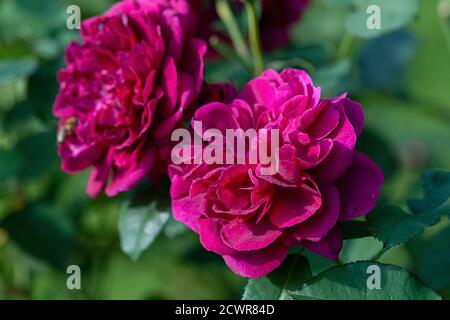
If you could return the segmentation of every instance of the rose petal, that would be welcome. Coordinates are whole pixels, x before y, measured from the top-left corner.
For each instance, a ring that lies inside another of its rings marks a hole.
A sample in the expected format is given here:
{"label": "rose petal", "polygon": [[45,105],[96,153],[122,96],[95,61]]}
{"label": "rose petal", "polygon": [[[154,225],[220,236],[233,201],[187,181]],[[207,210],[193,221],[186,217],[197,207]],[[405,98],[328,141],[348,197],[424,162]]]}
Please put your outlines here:
{"label": "rose petal", "polygon": [[360,152],[356,152],[354,156],[352,165],[342,177],[338,180],[337,185],[339,191],[341,202],[341,207],[340,220],[351,220],[360,216],[365,215],[371,211],[374,207],[380,194],[384,178],[383,174],[376,164],[364,154]]}
{"label": "rose petal", "polygon": [[321,187],[323,206],[319,213],[318,213],[296,227],[292,234],[298,241],[303,240],[318,241],[326,236],[331,229],[336,225],[339,217],[340,207],[339,194],[336,187],[331,185]]}
{"label": "rose petal", "polygon": [[273,102],[276,96],[275,86],[272,82],[265,78],[261,77],[252,80],[247,84],[238,96],[239,99],[246,101],[251,105],[256,104],[260,104],[264,106],[269,110],[272,110]]}
{"label": "rose petal", "polygon": [[243,251],[258,250],[266,247],[273,243],[282,233],[282,230],[272,225],[268,219],[263,219],[259,222],[257,224],[254,218],[246,221],[233,221],[224,225],[221,231],[221,236],[224,242],[230,247],[239,251]]}
{"label": "rose petal", "polygon": [[352,125],[357,136],[359,137],[363,129],[364,123],[364,113],[363,109],[360,104],[354,101],[349,99],[345,99],[343,103],[344,103],[345,112],[348,118]]}
{"label": "rose petal", "polygon": [[113,174],[111,181],[104,192],[110,197],[114,197],[120,192],[126,191],[130,189],[139,183],[142,179],[148,175],[151,168],[155,160],[155,149],[151,148],[144,154],[143,154],[141,159],[133,164],[128,166],[123,169],[116,169]]}
{"label": "rose petal", "polygon": [[342,248],[343,243],[343,239],[342,232],[338,226],[336,226],[331,230],[325,238],[318,242],[302,241],[301,244],[308,249],[318,254],[331,260],[337,260],[337,259]]}
{"label": "rose petal", "polygon": [[110,175],[112,164],[112,154],[110,153],[104,158],[106,159],[95,164],[90,175],[89,180],[87,186],[87,194],[91,197],[95,197],[99,195],[103,190],[105,186]]}
{"label": "rose petal", "polygon": [[253,251],[237,252],[230,255],[226,255],[223,257],[227,265],[236,273],[244,277],[253,278],[258,278],[266,275],[281,265],[281,264],[287,256],[288,252],[288,247],[276,243],[262,250]]}
{"label": "rose petal", "polygon": [[223,170],[221,175],[217,183],[217,195],[220,201],[229,209],[233,210],[246,209],[250,204],[250,194],[249,190],[244,190],[250,186],[251,182],[248,172],[247,166],[241,165],[234,165]]}
{"label": "rose petal", "polygon": [[219,219],[205,218],[199,218],[199,230],[200,240],[202,244],[207,250],[212,251],[218,254],[223,255],[235,253],[235,250],[234,250],[224,242],[220,236],[223,226]]}
{"label": "rose petal", "polygon": [[303,185],[295,189],[291,188],[277,188],[274,201],[270,210],[268,213],[271,221],[274,225],[280,228],[290,227],[299,224],[307,219],[317,212],[321,205],[321,201],[320,194],[315,190],[309,187]]}
{"label": "rose petal", "polygon": [[347,171],[353,160],[354,150],[356,143],[356,135],[353,127],[343,111],[342,109],[340,113],[341,117],[340,124],[328,138],[333,139],[333,147],[328,156],[319,166],[315,167],[312,171],[314,177],[323,184],[327,184],[333,182]]}
{"label": "rose petal", "polygon": [[[239,129],[239,124],[237,120],[233,115],[230,108],[226,104],[214,102],[203,106],[195,112],[194,119],[198,121],[202,121],[202,128],[204,131],[211,128],[219,130],[225,135],[227,129]],[[217,120],[220,119],[220,121]]]}

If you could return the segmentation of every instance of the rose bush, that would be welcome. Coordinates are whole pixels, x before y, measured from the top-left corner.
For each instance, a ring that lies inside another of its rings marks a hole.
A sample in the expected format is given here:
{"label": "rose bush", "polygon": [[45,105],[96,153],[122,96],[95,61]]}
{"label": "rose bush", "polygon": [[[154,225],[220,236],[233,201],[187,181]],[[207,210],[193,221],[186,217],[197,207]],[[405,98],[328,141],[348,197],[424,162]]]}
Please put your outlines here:
{"label": "rose bush", "polygon": [[54,106],[54,115],[59,118],[59,153],[62,159],[62,169],[70,174],[93,166],[86,192],[91,196],[96,196],[103,191],[109,196],[128,190],[149,174],[154,178],[166,172],[168,159],[170,155],[170,133],[189,117],[189,112],[195,105],[203,84],[203,60],[206,50],[205,42],[194,37],[194,16],[188,2],[184,0],[126,0],[118,3],[104,14],[82,22],[81,43],[72,42],[66,50],[67,67],[58,73],[60,88]]}
{"label": "rose bush", "polygon": [[287,69],[280,73],[270,69],[248,83],[231,103],[214,102],[204,105],[196,111],[193,120],[202,121],[204,129],[217,128],[225,135],[225,129],[280,129],[279,172],[271,176],[261,174],[261,164],[192,164],[170,165],[169,172],[172,183],[171,190],[173,216],[199,234],[201,243],[205,248],[222,256],[229,267],[237,274],[248,277],[261,277],[278,267],[287,256],[289,248],[295,245],[301,245],[329,259],[336,259],[341,249],[343,240],[338,221],[349,220],[365,215],[375,206],[383,180],[383,173],[366,155],[355,150],[356,141],[363,128],[364,116],[361,106],[344,95],[331,99],[320,99],[320,88],[314,87],[311,79],[303,70]]}

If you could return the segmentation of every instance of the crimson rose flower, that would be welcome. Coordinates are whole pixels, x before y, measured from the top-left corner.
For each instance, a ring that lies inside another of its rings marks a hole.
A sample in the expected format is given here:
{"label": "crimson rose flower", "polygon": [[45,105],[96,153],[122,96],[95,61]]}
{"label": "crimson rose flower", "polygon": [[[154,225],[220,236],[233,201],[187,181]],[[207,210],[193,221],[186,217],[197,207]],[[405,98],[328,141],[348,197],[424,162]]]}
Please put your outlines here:
{"label": "crimson rose flower", "polygon": [[103,15],[89,19],[82,24],[81,43],[72,42],[66,50],[67,67],[59,72],[60,91],[54,105],[54,115],[59,118],[59,153],[62,159],[62,168],[65,172],[73,173],[93,166],[86,192],[91,196],[96,196],[104,190],[108,196],[113,196],[120,192],[128,190],[148,175],[156,177],[165,172],[170,154],[170,133],[189,116],[188,112],[195,104],[203,84],[203,60],[206,50],[204,41],[193,37],[193,15],[187,0],[124,0],[115,5]]}
{"label": "crimson rose flower", "polygon": [[287,69],[280,73],[270,69],[248,83],[233,102],[207,104],[197,109],[193,120],[201,121],[204,129],[219,129],[225,137],[225,129],[278,129],[280,134],[279,167],[276,175],[262,175],[261,164],[192,164],[170,165],[169,172],[172,182],[171,191],[173,216],[199,234],[201,243],[205,248],[222,256],[229,267],[237,274],[248,277],[261,277],[278,267],[286,257],[290,247],[296,245],[303,246],[329,259],[336,259],[341,249],[343,240],[338,222],[353,219],[367,214],[375,206],[383,180],[383,173],[366,155],[355,150],[356,141],[363,128],[364,116],[361,106],[344,95],[331,99],[320,99],[320,88],[314,87],[311,79],[303,70]]}

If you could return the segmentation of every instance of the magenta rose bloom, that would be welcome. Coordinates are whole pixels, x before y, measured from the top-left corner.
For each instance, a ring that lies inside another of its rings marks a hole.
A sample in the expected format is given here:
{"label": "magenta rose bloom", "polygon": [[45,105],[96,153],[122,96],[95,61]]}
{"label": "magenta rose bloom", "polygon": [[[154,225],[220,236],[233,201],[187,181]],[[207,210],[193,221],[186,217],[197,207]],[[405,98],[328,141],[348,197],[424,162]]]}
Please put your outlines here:
{"label": "magenta rose bloom", "polygon": [[54,115],[59,118],[59,153],[62,159],[62,168],[65,172],[74,173],[89,167],[93,168],[87,187],[89,196],[98,196],[103,190],[109,197],[130,189],[146,176],[157,177],[166,171],[171,148],[170,135],[174,128],[180,127],[195,104],[203,85],[203,60],[207,47],[203,40],[193,37],[193,17],[189,3],[185,0],[126,0],[118,3],[101,16],[83,22],[81,32],[81,43],[72,42],[66,50],[67,67],[58,73],[60,89],[54,105]]}
{"label": "magenta rose bloom", "polygon": [[261,277],[278,267],[286,257],[291,246],[303,246],[329,259],[336,259],[341,249],[343,240],[338,222],[353,219],[367,214],[375,206],[383,180],[383,173],[366,155],[355,150],[356,141],[363,128],[364,116],[361,106],[344,95],[331,99],[320,99],[320,88],[314,87],[311,79],[303,70],[287,69],[280,73],[270,69],[248,83],[238,96],[230,103],[211,103],[198,108],[193,120],[202,121],[203,129],[218,128],[224,136],[226,129],[272,129],[279,129],[279,169],[275,175],[262,175],[261,164],[192,164],[170,165],[169,172],[172,182],[171,191],[173,216],[199,234],[201,243],[206,249],[223,256],[226,263],[235,273],[247,277]]}

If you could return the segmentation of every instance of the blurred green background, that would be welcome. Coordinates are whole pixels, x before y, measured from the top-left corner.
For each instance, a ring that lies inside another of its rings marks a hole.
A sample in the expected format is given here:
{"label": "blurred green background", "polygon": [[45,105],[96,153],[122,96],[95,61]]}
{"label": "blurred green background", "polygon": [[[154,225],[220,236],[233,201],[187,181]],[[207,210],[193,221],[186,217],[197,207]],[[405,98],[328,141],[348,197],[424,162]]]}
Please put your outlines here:
{"label": "blurred green background", "polygon": [[[66,7],[72,4],[80,5],[83,19],[104,12],[115,1],[106,0],[0,0],[0,299],[240,299],[246,280],[230,272],[220,257],[202,249],[197,236],[171,219],[156,240],[136,263],[121,251],[118,230],[119,211],[126,197],[88,199],[84,190],[88,174],[66,175],[60,171],[55,139],[56,120],[51,113],[53,100],[57,91],[56,72],[64,64],[63,49],[70,41],[79,37],[78,31],[66,29]],[[362,102],[366,113],[366,127],[358,145],[383,168],[386,178],[382,200],[401,205],[410,197],[420,195],[420,175],[429,168],[450,169],[450,1],[425,0],[405,25],[371,37],[349,33],[349,14],[356,9],[347,7],[348,1],[312,0],[312,4],[302,20],[291,30],[291,45],[266,56],[267,65],[276,68],[291,66],[306,68],[327,97],[348,91],[351,97]],[[393,248],[381,257],[381,261],[406,267],[414,272],[428,285],[446,298],[450,298],[450,222],[444,217],[438,225],[429,229],[418,239],[406,245]],[[210,81],[231,81],[239,85],[251,77],[234,62],[215,60],[208,64],[206,78]],[[380,250],[381,244],[373,238],[346,241],[340,262],[370,259]],[[81,266],[82,290],[68,290],[66,286],[66,267],[72,264]],[[308,254],[315,274],[331,263],[315,255]]]}

